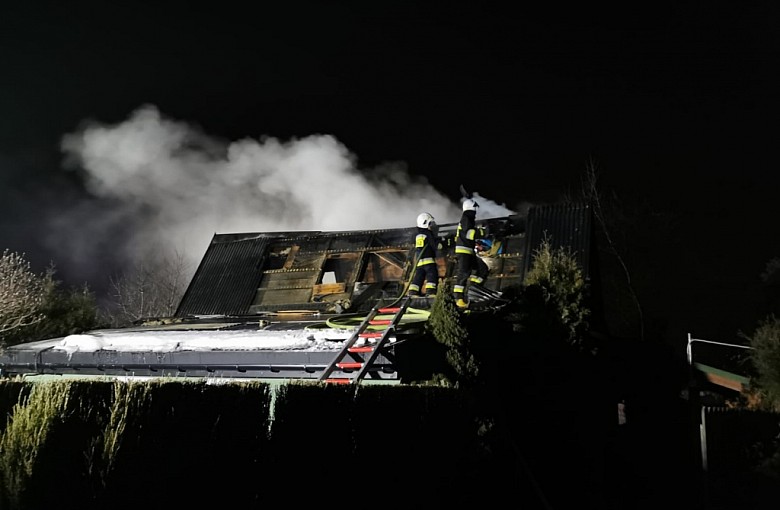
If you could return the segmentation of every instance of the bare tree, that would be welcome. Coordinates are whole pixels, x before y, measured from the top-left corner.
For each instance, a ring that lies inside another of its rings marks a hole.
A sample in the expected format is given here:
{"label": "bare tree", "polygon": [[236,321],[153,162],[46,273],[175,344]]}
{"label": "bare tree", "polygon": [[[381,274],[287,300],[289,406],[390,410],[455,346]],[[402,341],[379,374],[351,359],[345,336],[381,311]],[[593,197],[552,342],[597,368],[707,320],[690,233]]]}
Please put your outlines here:
{"label": "bare tree", "polygon": [[110,279],[111,293],[107,320],[114,326],[121,327],[149,318],[161,318],[173,316],[186,289],[190,272],[190,265],[178,251],[171,257],[166,257],[151,263],[141,263]]}
{"label": "bare tree", "polygon": [[643,341],[645,336],[644,327],[644,319],[642,306],[635,291],[630,272],[626,263],[616,245],[609,228],[602,203],[602,199],[598,184],[599,176],[594,162],[591,160],[586,169],[582,185],[584,197],[591,203],[594,216],[601,228],[605,240],[607,244],[607,248],[615,258],[621,269],[625,279],[630,297],[635,307],[638,318],[639,338]]}
{"label": "bare tree", "polygon": [[[42,312],[46,290],[45,277],[34,274],[30,269],[30,264],[22,254],[5,250],[0,258],[0,336],[20,328],[36,324],[44,319]],[[0,338],[0,346],[4,343]]]}

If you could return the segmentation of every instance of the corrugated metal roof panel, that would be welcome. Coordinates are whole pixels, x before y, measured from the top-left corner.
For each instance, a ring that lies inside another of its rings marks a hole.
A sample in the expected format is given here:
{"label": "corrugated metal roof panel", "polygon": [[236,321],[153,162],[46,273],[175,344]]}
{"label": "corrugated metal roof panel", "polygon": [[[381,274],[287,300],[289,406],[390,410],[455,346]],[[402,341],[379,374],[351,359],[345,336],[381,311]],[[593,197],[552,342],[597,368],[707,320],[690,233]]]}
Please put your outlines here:
{"label": "corrugated metal roof panel", "polygon": [[177,317],[192,315],[242,315],[247,313],[254,297],[261,274],[263,258],[267,243],[267,238],[255,235],[239,238],[230,235],[226,236],[215,235],[204,256],[176,312]]}
{"label": "corrugated metal roof panel", "polygon": [[525,275],[529,271],[535,254],[545,237],[549,239],[552,249],[567,248],[574,254],[583,271],[583,276],[588,279],[590,258],[592,213],[590,205],[576,204],[559,204],[533,208],[528,212],[526,253],[525,262]]}

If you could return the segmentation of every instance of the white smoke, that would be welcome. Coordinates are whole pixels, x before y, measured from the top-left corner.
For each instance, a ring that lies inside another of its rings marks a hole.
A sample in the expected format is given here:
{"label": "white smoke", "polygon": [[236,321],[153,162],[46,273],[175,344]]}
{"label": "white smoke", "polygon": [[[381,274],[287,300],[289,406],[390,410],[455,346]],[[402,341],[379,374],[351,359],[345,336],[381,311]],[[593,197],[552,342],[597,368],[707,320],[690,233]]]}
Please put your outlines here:
{"label": "white smoke", "polygon": [[[64,137],[61,146],[70,164],[80,170],[94,199],[56,218],[56,244],[86,263],[97,244],[113,251],[115,258],[131,263],[178,253],[197,266],[214,233],[375,229],[414,226],[417,214],[427,210],[441,224],[458,222],[461,213],[460,206],[432,187],[424,177],[410,176],[403,164],[389,164],[373,169],[358,169],[356,157],[332,135],[316,135],[285,141],[270,137],[224,142],[184,123],[165,118],[154,106],[143,106],[123,122],[112,126],[94,122]],[[481,196],[478,219],[510,215],[512,211]]]}

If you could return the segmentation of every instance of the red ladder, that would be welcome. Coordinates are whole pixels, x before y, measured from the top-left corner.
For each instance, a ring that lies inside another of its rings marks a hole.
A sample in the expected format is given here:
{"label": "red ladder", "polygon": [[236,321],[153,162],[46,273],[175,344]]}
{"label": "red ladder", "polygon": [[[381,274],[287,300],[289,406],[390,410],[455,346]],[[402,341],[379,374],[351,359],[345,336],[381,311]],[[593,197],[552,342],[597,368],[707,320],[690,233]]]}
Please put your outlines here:
{"label": "red ladder", "polygon": [[[370,371],[371,366],[383,347],[389,342],[395,342],[396,329],[408,307],[411,298],[405,296],[397,307],[381,307],[379,303],[370,311],[353,335],[349,338],[330,364],[325,368],[319,379],[323,382],[345,384],[358,384]],[[368,331],[369,326],[386,326],[380,331]],[[377,315],[388,315],[393,314],[390,319],[377,319]],[[359,339],[363,340],[366,345],[356,345]],[[348,355],[351,360],[344,360]],[[339,375],[331,375],[337,371]]]}

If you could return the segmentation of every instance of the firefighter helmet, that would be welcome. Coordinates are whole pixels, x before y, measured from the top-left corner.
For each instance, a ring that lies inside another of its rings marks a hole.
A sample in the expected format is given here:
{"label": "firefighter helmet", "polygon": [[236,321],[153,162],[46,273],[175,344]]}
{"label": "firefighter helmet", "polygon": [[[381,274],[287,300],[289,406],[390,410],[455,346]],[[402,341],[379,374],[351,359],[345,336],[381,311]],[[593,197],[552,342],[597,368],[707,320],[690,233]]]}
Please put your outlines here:
{"label": "firefighter helmet", "polygon": [[434,222],[434,217],[430,214],[425,212],[418,215],[417,220],[417,226],[420,228],[430,228]]}
{"label": "firefighter helmet", "polygon": [[463,205],[463,211],[476,210],[479,206],[479,205],[475,200],[471,199],[468,199],[463,202],[462,207]]}

